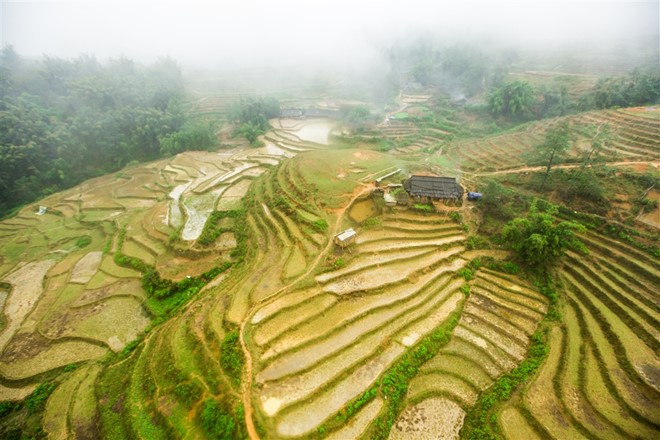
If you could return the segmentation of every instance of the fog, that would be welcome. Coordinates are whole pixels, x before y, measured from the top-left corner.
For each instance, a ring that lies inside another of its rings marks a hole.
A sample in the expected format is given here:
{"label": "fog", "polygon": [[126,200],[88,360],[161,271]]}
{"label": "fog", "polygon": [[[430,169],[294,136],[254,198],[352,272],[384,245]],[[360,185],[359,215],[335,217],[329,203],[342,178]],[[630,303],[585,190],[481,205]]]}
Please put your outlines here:
{"label": "fog", "polygon": [[102,60],[121,55],[144,62],[151,62],[161,56],[171,56],[187,69],[311,65],[352,67],[376,57],[384,48],[423,36],[452,41],[461,40],[545,49],[581,45],[592,48],[617,49],[643,41],[658,41],[658,2],[603,1],[528,1],[484,2],[404,0],[323,1],[291,0],[148,1],[19,1],[3,0],[1,4],[2,26],[2,46],[12,45],[17,52],[28,57],[50,56],[73,57],[83,53],[93,54]]}

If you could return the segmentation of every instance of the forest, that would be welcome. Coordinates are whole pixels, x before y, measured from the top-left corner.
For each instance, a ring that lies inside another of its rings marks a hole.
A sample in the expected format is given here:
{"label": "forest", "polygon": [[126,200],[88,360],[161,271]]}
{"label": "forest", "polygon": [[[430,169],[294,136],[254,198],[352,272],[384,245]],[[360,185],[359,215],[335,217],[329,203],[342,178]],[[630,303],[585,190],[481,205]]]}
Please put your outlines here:
{"label": "forest", "polygon": [[192,118],[185,108],[183,76],[180,68],[173,59],[163,58],[148,67],[125,58],[118,58],[101,65],[92,55],[82,55],[72,60],[48,57],[36,61],[23,58],[10,47],[5,47],[0,54],[0,216],[4,216],[14,208],[44,196],[75,185],[86,179],[117,171],[132,162],[142,162],[175,154],[186,149],[205,150],[217,145],[213,123]]}

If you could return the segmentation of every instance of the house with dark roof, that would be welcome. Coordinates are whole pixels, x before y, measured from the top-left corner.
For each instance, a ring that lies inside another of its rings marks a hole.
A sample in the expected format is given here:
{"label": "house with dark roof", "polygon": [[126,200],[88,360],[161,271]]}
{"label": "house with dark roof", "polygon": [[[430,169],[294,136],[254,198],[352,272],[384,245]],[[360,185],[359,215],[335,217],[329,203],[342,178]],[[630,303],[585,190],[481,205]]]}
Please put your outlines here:
{"label": "house with dark roof", "polygon": [[414,175],[407,179],[403,180],[403,187],[410,196],[417,199],[438,200],[452,200],[457,201],[462,199],[464,191],[461,185],[458,183],[456,178],[450,177],[426,176]]}

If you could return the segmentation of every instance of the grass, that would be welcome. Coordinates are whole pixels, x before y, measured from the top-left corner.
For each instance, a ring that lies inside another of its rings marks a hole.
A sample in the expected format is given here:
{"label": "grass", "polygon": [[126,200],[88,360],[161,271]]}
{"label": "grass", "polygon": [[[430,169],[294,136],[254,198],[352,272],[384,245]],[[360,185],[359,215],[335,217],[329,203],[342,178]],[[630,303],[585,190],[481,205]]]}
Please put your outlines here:
{"label": "grass", "polygon": [[[385,154],[351,149],[343,149],[339,150],[327,150],[302,154],[293,159],[294,163],[301,174],[301,178],[311,187],[311,191],[321,205],[331,208],[339,207],[346,200],[347,194],[352,193],[357,180],[371,174],[390,168],[395,169],[401,161]],[[366,170],[358,174],[352,174],[345,178],[337,177],[345,170],[351,169],[357,167]]]}

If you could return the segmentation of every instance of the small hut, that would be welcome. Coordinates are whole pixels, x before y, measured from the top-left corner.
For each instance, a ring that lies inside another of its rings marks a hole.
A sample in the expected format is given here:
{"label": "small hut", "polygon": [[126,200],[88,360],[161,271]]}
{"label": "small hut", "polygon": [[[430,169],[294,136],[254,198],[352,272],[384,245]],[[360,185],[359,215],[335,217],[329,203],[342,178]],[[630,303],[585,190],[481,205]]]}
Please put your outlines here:
{"label": "small hut", "polygon": [[334,236],[334,243],[339,246],[343,248],[355,242],[357,235],[356,230],[350,228]]}
{"label": "small hut", "polygon": [[390,193],[384,193],[383,197],[385,202],[386,206],[392,207],[397,205],[397,200],[394,195],[393,195]]}

